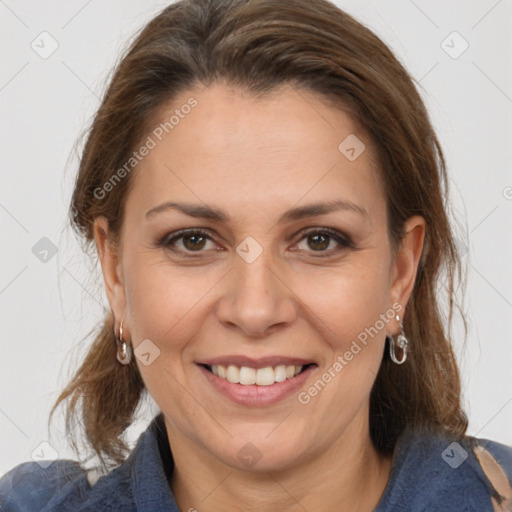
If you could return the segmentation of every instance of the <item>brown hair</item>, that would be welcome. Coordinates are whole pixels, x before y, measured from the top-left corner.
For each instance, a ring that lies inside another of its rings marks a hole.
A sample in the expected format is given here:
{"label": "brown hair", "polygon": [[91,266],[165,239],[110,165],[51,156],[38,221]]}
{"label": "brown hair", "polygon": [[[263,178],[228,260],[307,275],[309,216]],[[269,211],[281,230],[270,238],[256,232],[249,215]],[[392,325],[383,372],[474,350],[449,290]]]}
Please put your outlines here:
{"label": "brown hair", "polygon": [[[388,232],[395,247],[400,241],[405,220],[419,214],[426,220],[426,239],[412,295],[405,314],[404,329],[411,342],[407,363],[399,367],[391,362],[386,351],[370,397],[370,432],[377,449],[390,453],[405,427],[426,427],[458,437],[465,436],[467,420],[460,403],[460,380],[454,355],[436,295],[440,276],[444,274],[449,322],[454,308],[454,286],[461,274],[455,245],[446,212],[447,179],[443,155],[424,105],[408,73],[380,39],[342,10],[324,0],[182,0],[168,6],[141,31],[118,65],[90,129],[84,147],[70,209],[71,223],[88,248],[93,245],[93,220],[98,216],[106,216],[115,242],[120,233],[126,196],[132,179],[128,174],[104,197],[98,199],[97,192],[130,157],[158,109],[182,91],[220,81],[262,95],[284,84],[306,89],[348,110],[368,133],[377,150],[388,207]],[[68,429],[78,415],[83,423],[85,439],[104,464],[120,464],[128,451],[123,439],[145,388],[134,359],[126,368],[117,363],[113,316],[107,316],[79,370],[61,394],[51,412],[63,401],[68,401],[67,418]]]}

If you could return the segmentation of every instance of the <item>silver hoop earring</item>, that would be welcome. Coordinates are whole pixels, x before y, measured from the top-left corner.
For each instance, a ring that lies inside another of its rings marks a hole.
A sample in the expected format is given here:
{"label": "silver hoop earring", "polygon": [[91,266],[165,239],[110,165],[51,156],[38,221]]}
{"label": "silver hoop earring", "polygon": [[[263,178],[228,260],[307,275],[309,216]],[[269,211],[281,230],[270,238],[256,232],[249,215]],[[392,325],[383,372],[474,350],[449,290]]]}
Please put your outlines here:
{"label": "silver hoop earring", "polygon": [[[405,335],[402,321],[401,323],[399,315],[396,315],[396,320],[400,323],[401,329],[401,333],[396,336],[396,339],[391,335],[388,336],[389,340],[389,351],[391,359],[395,364],[400,365],[406,361],[407,357],[407,352],[409,343]],[[396,347],[402,350],[402,356],[399,360],[396,356]]]}
{"label": "silver hoop earring", "polygon": [[120,323],[119,332],[119,337],[116,336],[117,356],[117,360],[123,365],[127,365],[131,362],[132,356],[132,352],[130,344],[125,342],[123,338],[123,331],[122,327],[124,318],[123,316]]}

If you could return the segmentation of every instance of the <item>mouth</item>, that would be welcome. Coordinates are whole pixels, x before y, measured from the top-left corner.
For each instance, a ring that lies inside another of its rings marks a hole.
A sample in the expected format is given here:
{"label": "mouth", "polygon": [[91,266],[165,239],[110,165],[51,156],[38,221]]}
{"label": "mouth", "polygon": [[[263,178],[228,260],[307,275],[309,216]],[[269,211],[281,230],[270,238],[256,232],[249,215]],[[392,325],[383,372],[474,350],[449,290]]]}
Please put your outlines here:
{"label": "mouth", "polygon": [[256,407],[274,404],[300,391],[309,377],[318,367],[316,363],[303,359],[284,357],[268,357],[260,359],[253,359],[242,356],[234,356],[230,357],[218,358],[196,363],[206,380],[214,391],[240,405]]}
{"label": "mouth", "polygon": [[232,364],[228,365],[216,364],[201,364],[205,369],[214,375],[227,381],[232,384],[239,384],[243,386],[257,385],[258,386],[269,386],[289,380],[306,371],[317,364],[313,363],[309,363],[304,365],[284,365],[268,366],[260,368],[256,368],[249,366],[240,366]]}

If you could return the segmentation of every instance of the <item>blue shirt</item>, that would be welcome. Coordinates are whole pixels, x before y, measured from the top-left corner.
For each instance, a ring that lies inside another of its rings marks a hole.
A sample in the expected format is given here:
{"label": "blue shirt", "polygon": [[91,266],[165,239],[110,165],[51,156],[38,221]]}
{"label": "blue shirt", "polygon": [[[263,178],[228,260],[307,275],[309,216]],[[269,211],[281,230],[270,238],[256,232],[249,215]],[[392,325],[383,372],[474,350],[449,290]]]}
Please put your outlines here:
{"label": "blue shirt", "polygon": [[[0,480],[0,512],[100,512],[117,511],[130,512],[180,512],[168,483],[174,467],[163,416],[158,414],[142,435],[127,460],[91,486],[86,473],[77,462],[66,460],[55,461],[45,469],[39,463],[29,462],[18,465]],[[406,431],[399,439],[395,447],[390,478],[384,493],[374,512],[458,511],[493,512],[490,496],[493,489],[469,447],[471,439],[486,448],[501,465],[512,483],[512,448],[496,442],[468,437],[465,441],[455,442],[446,438],[416,431]]]}

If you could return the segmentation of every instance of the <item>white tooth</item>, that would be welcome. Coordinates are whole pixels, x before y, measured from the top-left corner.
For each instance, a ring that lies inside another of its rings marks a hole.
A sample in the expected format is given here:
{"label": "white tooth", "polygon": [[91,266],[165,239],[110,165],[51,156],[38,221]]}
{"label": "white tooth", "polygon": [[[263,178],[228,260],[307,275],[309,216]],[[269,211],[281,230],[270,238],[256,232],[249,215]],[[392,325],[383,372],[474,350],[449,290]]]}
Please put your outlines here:
{"label": "white tooth", "polygon": [[279,365],[274,368],[269,367],[258,369],[247,367],[238,367],[234,365],[225,366],[221,365],[211,365],[212,373],[233,383],[239,383],[243,385],[252,385],[256,384],[262,386],[272,385],[276,382],[282,382],[299,374],[302,370],[304,366],[287,365]]}
{"label": "white tooth", "polygon": [[239,376],[239,380],[240,384],[247,385],[252,385],[256,383],[256,370],[252,368],[246,367],[241,367],[240,369]]}
{"label": "white tooth", "polygon": [[263,386],[266,386],[274,384],[274,371],[272,367],[268,367],[264,368],[257,369],[256,376],[256,384]]}
{"label": "white tooth", "polygon": [[239,368],[233,365],[229,365],[227,368],[226,376],[227,380],[231,383],[239,383],[239,372],[240,374]]}
{"label": "white tooth", "polygon": [[275,368],[274,372],[274,376],[275,382],[281,382],[285,380],[286,380],[286,366],[284,365],[280,365]]}

